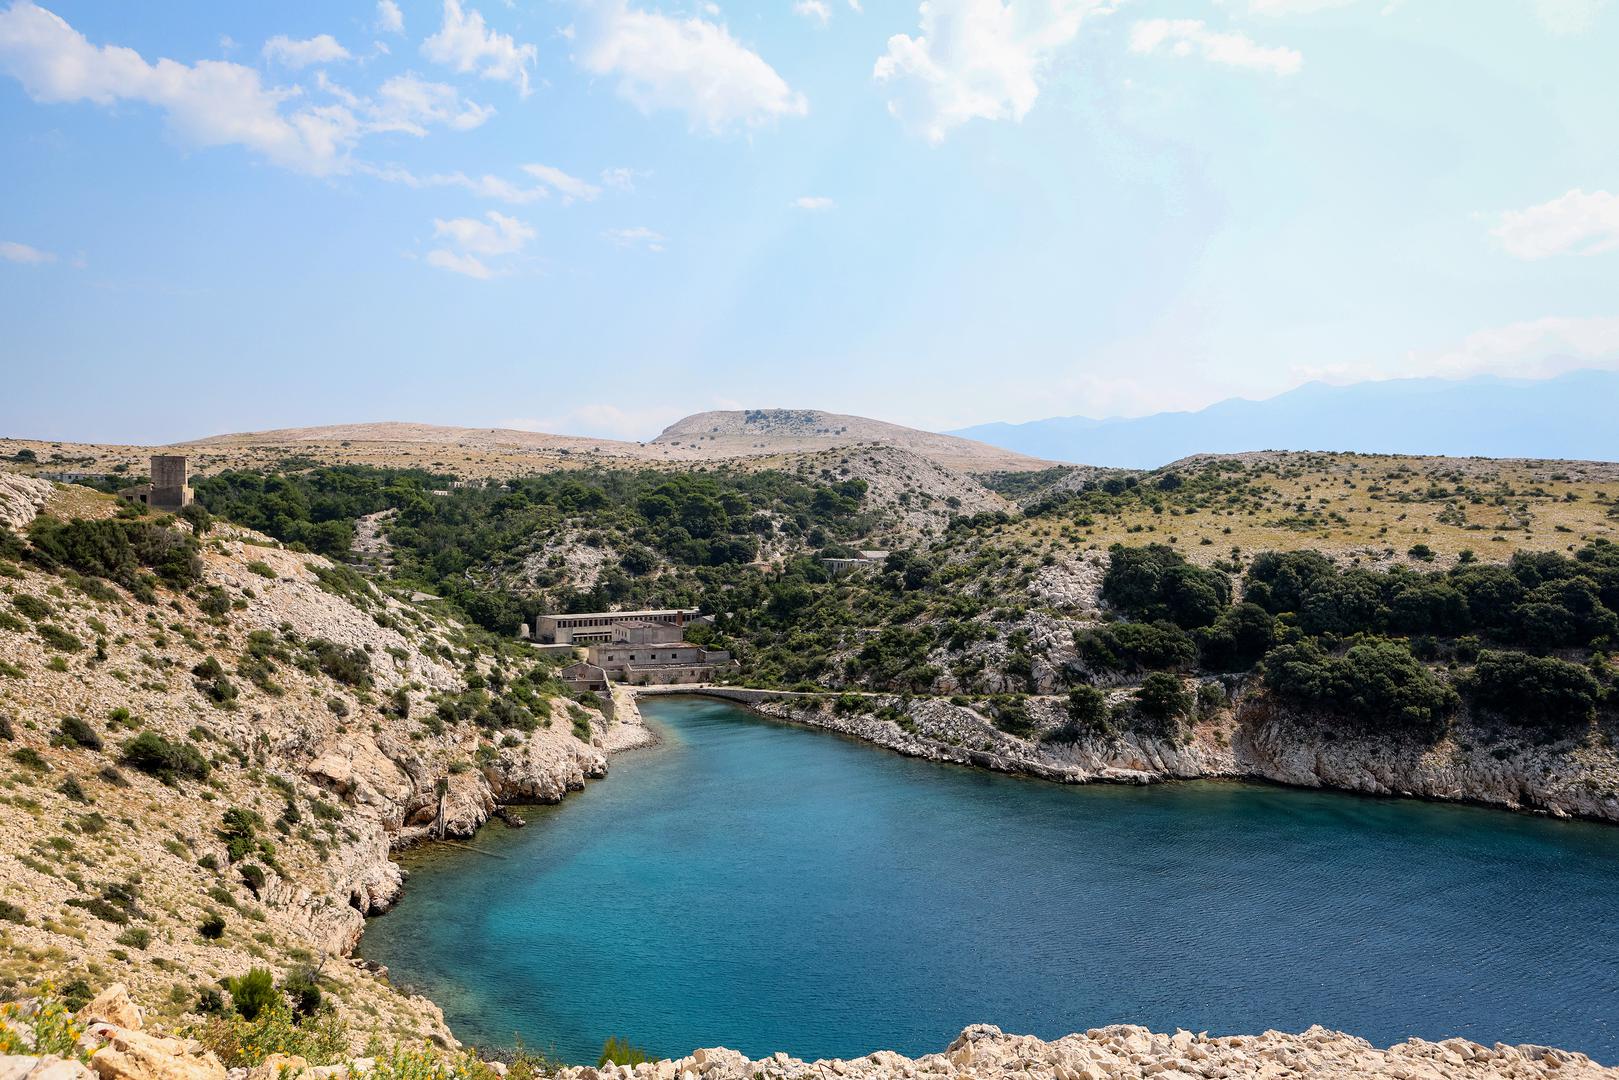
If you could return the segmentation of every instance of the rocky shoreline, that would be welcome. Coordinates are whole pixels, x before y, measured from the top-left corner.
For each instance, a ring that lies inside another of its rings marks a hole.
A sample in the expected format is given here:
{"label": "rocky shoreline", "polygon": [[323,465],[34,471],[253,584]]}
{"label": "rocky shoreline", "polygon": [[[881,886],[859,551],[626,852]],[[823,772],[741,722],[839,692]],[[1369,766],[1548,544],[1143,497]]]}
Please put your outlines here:
{"label": "rocky shoreline", "polygon": [[841,711],[831,697],[714,687],[684,690],[737,702],[764,717],[831,731],[910,756],[1062,783],[1146,783],[1200,779],[1256,780],[1288,786],[1469,804],[1619,824],[1619,753],[1613,746],[1566,742],[1546,745],[1492,739],[1488,733],[1465,728],[1434,746],[1334,735],[1270,709],[1260,698],[1239,697],[1228,712],[1194,725],[1183,739],[1153,738],[1134,733],[1069,741],[1046,741],[1040,735],[1060,729],[1066,718],[1061,698],[1031,698],[1029,708],[1036,730],[1032,738],[1019,738],[998,728],[979,710],[941,698],[865,697],[858,711]]}
{"label": "rocky shoreline", "polygon": [[912,1059],[883,1050],[856,1059],[807,1062],[780,1053],[755,1062],[728,1048],[699,1050],[687,1057],[632,1066],[577,1067],[561,1070],[557,1080],[828,1080],[912,1080],[959,1077],[977,1080],[1126,1080],[1148,1076],[1172,1080],[1184,1078],[1390,1077],[1402,1080],[1469,1080],[1619,1077],[1619,1069],[1604,1067],[1584,1055],[1540,1046],[1486,1046],[1458,1038],[1435,1042],[1415,1039],[1381,1050],[1365,1040],[1317,1026],[1298,1034],[1269,1031],[1259,1035],[1213,1036],[1181,1030],[1167,1036],[1138,1026],[1116,1025],[1045,1041],[1032,1036],[1008,1035],[992,1025],[975,1025],[964,1030],[943,1052]]}
{"label": "rocky shoreline", "polygon": [[[912,1059],[884,1050],[850,1060],[802,1061],[781,1052],[757,1061],[726,1048],[698,1049],[686,1057],[623,1065],[560,1067],[553,1080],[949,1080],[958,1077],[980,1080],[1131,1080],[1150,1076],[1171,1080],[1198,1078],[1395,1078],[1399,1080],[1613,1080],[1619,1072],[1582,1054],[1534,1045],[1484,1045],[1459,1038],[1433,1042],[1414,1038],[1388,1048],[1317,1026],[1298,1034],[1270,1031],[1257,1035],[1213,1036],[1181,1030],[1163,1035],[1138,1026],[1114,1025],[1047,1041],[1030,1036],[1010,1035],[991,1025],[975,1025],[964,1030],[944,1051]],[[375,1057],[359,1057],[335,1064],[313,1064],[298,1056],[272,1052],[258,1067],[227,1070],[216,1055],[193,1040],[169,1037],[145,1027],[142,1013],[119,984],[98,995],[78,1016],[84,1027],[74,1057],[25,1053],[0,1054],[0,1080],[287,1080],[357,1080],[366,1076],[397,1079],[394,1069]],[[504,1066],[492,1061],[454,1072],[496,1080],[507,1074]]]}

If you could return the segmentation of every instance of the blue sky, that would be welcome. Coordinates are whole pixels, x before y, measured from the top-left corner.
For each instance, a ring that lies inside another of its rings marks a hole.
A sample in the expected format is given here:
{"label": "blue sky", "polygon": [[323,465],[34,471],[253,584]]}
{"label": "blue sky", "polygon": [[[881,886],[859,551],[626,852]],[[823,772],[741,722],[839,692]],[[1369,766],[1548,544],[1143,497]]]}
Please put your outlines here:
{"label": "blue sky", "polygon": [[1542,373],[1619,363],[1619,3],[1608,0],[756,0],[437,0],[248,4],[0,0],[0,359],[0,435],[159,442],[235,430],[390,418],[648,438],[680,415],[712,407],[821,407],[935,428],[1058,415],[1131,415],[1277,392],[1312,378]]}

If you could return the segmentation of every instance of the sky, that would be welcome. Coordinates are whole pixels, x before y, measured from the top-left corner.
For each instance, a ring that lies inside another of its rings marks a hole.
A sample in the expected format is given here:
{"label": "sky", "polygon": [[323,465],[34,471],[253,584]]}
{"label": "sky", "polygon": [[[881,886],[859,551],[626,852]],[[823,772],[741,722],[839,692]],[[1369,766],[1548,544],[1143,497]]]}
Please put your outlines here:
{"label": "sky", "polygon": [[241,430],[392,419],[645,439],[691,411],[749,407],[827,408],[934,429],[1062,415],[1127,416],[1273,394],[1312,379],[1547,374],[1619,361],[1619,0],[369,0],[240,4],[0,0],[0,436],[157,443]]}

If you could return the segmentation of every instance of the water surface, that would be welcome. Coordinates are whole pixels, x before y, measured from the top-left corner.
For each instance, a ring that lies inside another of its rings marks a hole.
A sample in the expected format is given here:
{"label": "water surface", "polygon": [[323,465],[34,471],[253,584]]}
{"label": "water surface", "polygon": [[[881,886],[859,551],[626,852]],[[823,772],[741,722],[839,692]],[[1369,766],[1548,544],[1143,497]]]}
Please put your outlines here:
{"label": "water surface", "polygon": [[1619,828],[1459,807],[1225,783],[1065,787],[920,762],[826,734],[762,721],[726,702],[661,698],[642,703],[664,744],[616,758],[611,776],[555,806],[526,811],[528,829],[485,828],[473,845],[502,859],[444,847],[412,858],[406,895],[394,913],[369,923],[361,951],[440,1004],[463,1041],[548,1049],[572,1062],[593,1061],[606,1036],[618,1034],[661,1056],[722,1044],[752,1055],[855,1056],[883,1047],[910,1054],[940,1050],[969,1022],[1051,1037],[1117,1021],[1234,1034],[1326,1024],[1386,1045],[1411,1035],[1554,1044],[1619,1062]]}

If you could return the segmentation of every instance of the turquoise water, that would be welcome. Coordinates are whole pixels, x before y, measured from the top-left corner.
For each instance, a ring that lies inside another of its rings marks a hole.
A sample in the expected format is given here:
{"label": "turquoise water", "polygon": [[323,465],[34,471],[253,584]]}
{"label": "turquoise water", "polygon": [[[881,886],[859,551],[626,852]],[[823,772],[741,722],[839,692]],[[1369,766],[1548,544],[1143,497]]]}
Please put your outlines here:
{"label": "turquoise water", "polygon": [[611,776],[555,806],[527,811],[528,829],[485,828],[474,845],[503,859],[443,848],[418,859],[396,912],[369,923],[361,952],[390,966],[395,982],[431,995],[462,1039],[490,1046],[514,1041],[591,1064],[606,1036],[618,1034],[662,1056],[720,1044],[754,1055],[853,1056],[884,1047],[915,1054],[939,1049],[972,1021],[1048,1037],[1119,1021],[1231,1034],[1327,1024],[1384,1044],[1412,1035],[1548,1043],[1619,1062],[1619,828],[1545,820],[1495,811],[1233,784],[1063,787],[919,762],[833,736],[761,721],[725,702],[657,698],[644,706],[665,743],[616,758]]}

